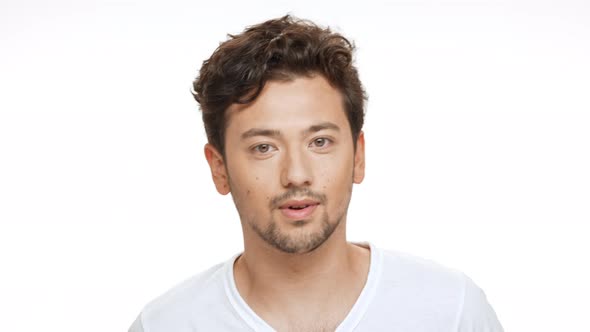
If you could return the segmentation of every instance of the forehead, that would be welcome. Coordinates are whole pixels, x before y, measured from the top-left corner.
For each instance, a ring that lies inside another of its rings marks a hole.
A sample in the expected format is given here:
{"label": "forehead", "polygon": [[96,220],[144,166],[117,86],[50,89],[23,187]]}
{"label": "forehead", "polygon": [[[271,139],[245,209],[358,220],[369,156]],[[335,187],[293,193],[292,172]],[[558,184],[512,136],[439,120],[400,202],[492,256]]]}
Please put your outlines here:
{"label": "forehead", "polygon": [[340,126],[347,126],[347,119],[344,109],[343,97],[340,91],[333,87],[322,75],[315,75],[311,77],[302,76],[288,81],[268,81],[259,95],[254,102],[246,105],[235,104],[230,107],[226,115],[226,135],[239,135],[244,131],[254,127],[285,130],[305,128],[320,122],[333,122]]}

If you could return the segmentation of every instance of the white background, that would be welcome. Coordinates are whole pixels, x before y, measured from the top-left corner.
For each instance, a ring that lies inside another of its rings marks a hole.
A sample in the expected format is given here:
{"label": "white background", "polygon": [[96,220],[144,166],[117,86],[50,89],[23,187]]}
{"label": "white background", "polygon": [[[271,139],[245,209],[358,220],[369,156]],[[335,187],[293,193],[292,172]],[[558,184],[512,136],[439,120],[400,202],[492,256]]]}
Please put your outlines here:
{"label": "white background", "polygon": [[367,176],[363,184],[356,186],[349,213],[349,240],[372,242],[380,247],[411,252],[459,269],[471,276],[485,291],[507,331],[590,331],[589,238],[590,202],[590,4],[585,1],[398,1],[394,2],[248,1],[30,1],[0,0],[0,331],[125,331],[145,304],[178,282],[242,250],[239,221],[230,197],[216,194],[202,152],[205,136],[197,105],[188,90],[201,64],[229,33],[239,33],[245,26],[290,13],[330,26],[357,42],[357,65],[370,98],[366,118]]}

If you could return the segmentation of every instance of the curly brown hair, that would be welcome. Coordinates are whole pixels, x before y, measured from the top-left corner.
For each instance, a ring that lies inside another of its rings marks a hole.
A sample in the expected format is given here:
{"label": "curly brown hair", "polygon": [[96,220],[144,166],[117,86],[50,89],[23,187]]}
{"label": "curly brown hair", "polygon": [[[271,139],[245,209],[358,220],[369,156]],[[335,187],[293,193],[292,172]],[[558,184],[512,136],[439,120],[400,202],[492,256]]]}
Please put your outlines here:
{"label": "curly brown hair", "polygon": [[198,77],[193,81],[193,95],[200,105],[208,141],[225,156],[224,136],[226,127],[225,111],[233,104],[246,104],[255,100],[268,80],[288,81],[300,76],[309,76],[320,73],[343,95],[344,106],[350,126],[354,142],[356,142],[364,122],[364,101],[368,98],[359,79],[357,70],[353,64],[353,53],[356,47],[340,34],[332,32],[329,28],[322,28],[310,21],[296,18],[288,15],[248,27],[241,34],[235,35],[228,34],[229,39],[220,44],[208,60],[204,61]]}

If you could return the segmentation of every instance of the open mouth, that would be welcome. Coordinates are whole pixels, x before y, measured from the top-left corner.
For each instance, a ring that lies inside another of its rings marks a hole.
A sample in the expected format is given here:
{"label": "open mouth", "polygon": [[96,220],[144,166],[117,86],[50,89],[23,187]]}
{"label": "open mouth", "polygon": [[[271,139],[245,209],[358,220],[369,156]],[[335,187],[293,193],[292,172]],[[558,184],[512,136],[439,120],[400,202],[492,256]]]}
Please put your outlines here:
{"label": "open mouth", "polygon": [[303,220],[308,218],[312,215],[316,208],[319,204],[319,202],[311,200],[292,200],[282,204],[279,208],[284,216],[290,219],[299,220]]}
{"label": "open mouth", "polygon": [[287,208],[294,210],[300,210],[308,207],[312,205],[301,205],[299,206],[290,206]]}
{"label": "open mouth", "polygon": [[319,205],[319,203],[315,202],[306,202],[304,203],[290,203],[284,204],[279,207],[280,209],[299,210],[305,209],[310,207]]}

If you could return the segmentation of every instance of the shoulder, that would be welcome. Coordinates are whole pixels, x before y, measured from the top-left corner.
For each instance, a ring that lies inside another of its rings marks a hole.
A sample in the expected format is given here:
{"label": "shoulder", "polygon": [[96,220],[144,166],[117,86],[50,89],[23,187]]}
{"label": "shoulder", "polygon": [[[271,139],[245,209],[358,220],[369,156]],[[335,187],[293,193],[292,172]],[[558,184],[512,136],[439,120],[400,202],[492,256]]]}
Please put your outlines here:
{"label": "shoulder", "polygon": [[212,267],[195,275],[173,287],[149,303],[143,310],[146,313],[153,313],[173,307],[185,305],[188,300],[192,302],[197,301],[203,296],[207,294],[213,288],[223,283],[223,269],[224,263],[219,263]]}
{"label": "shoulder", "polygon": [[205,312],[212,299],[219,298],[224,291],[224,268],[228,262],[224,262],[216,265],[180,283],[153,300],[144,307],[130,331],[144,331],[146,326],[158,330],[157,326],[164,326],[167,328],[175,328],[182,331],[182,326],[177,324],[187,324],[194,312]]}
{"label": "shoulder", "polygon": [[383,278],[398,283],[403,283],[407,286],[413,286],[451,289],[453,291],[461,291],[464,286],[467,278],[460,270],[453,269],[431,260],[399,251],[387,250],[382,250],[381,254],[382,258]]}
{"label": "shoulder", "polygon": [[454,327],[453,331],[465,332],[478,331],[498,332],[503,331],[494,311],[488,302],[484,293],[467,275],[460,271],[443,265],[435,261],[401,252],[389,250],[381,250],[382,268],[380,286],[381,291],[388,295],[387,302],[397,298],[401,307],[420,308],[420,314],[425,314],[430,317],[437,317],[437,324],[441,324]]}
{"label": "shoulder", "polygon": [[482,331],[489,332],[502,332],[503,328],[500,323],[494,310],[488,301],[484,291],[473,282],[470,278],[466,277],[465,288],[464,286],[462,306],[457,319],[457,331],[460,332]]}

